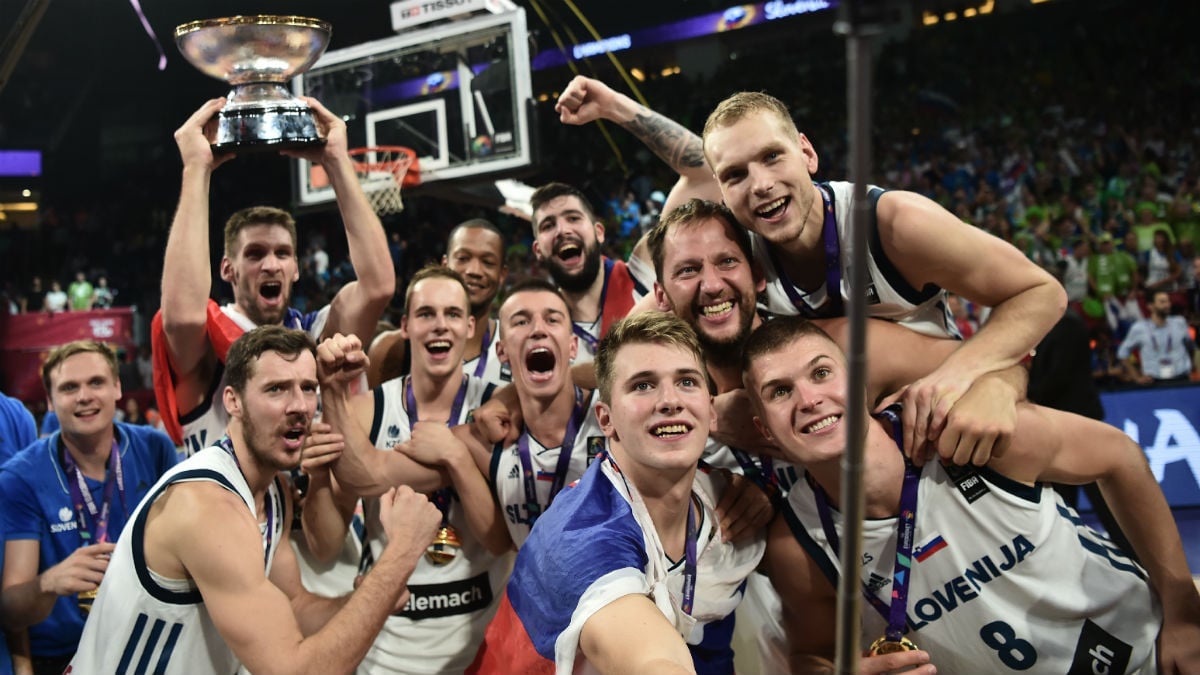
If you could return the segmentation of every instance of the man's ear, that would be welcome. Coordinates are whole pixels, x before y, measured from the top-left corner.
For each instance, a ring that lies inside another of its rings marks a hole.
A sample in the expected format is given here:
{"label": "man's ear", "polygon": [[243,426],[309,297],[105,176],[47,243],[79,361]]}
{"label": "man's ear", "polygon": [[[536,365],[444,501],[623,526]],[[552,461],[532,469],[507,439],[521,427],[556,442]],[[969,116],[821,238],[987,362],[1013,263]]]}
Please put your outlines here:
{"label": "man's ear", "polygon": [[660,311],[669,313],[673,312],[673,305],[669,297],[658,281],[654,281],[653,290],[657,306]]}
{"label": "man's ear", "polygon": [[617,441],[621,441],[612,422],[610,407],[605,403],[600,401],[595,404],[595,410],[597,422],[603,433],[609,438]]}
{"label": "man's ear", "polygon": [[755,415],[753,421],[756,427],[766,440],[772,443],[776,443],[776,440],[771,433],[768,427],[763,422],[759,416]]}
{"label": "man's ear", "polygon": [[221,279],[229,283],[233,283],[234,277],[234,273],[232,261],[226,256],[222,258],[220,265],[220,275]]}
{"label": "man's ear", "polygon": [[223,392],[223,401],[226,411],[231,417],[240,419],[242,415],[242,402],[234,389],[230,386],[226,386]]}

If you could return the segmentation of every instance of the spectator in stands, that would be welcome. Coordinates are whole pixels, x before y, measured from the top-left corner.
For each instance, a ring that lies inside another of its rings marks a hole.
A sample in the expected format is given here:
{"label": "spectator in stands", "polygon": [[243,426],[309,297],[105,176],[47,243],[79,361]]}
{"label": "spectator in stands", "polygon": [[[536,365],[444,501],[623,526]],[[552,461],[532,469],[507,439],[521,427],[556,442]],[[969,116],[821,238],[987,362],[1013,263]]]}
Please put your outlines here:
{"label": "spectator in stands", "polygon": [[106,275],[102,275],[97,279],[97,284],[93,292],[93,308],[98,309],[107,309],[112,307],[114,302],[117,291],[109,286],[108,279]]}
{"label": "spectator in stands", "polygon": [[63,291],[58,281],[51,281],[51,290],[45,294],[43,304],[43,310],[49,312],[59,312],[66,311],[68,302],[68,298],[67,293]]}
{"label": "spectator in stands", "polygon": [[[1118,349],[1118,356],[1125,364],[1130,379],[1140,385],[1185,383],[1194,369],[1193,357],[1196,347],[1183,316],[1170,316],[1171,308],[1170,295],[1165,290],[1150,291],[1150,317],[1134,324]],[[1136,359],[1132,356],[1135,350],[1139,353]]]}
{"label": "spectator in stands", "polygon": [[1125,296],[1130,289],[1138,285],[1136,260],[1128,252],[1115,250],[1113,235],[1106,231],[1098,235],[1098,250],[1088,258],[1088,274],[1089,282],[1098,298],[1104,300],[1115,295]]}
{"label": "spectator in stands", "polygon": [[1148,291],[1158,290],[1175,291],[1177,282],[1181,279],[1183,272],[1182,264],[1183,260],[1179,252],[1175,248],[1168,233],[1163,230],[1154,230],[1153,235],[1153,247],[1146,252],[1146,263],[1147,273],[1145,286]]}
{"label": "spectator in stands", "polygon": [[1069,255],[1064,257],[1062,282],[1067,294],[1068,301],[1077,306],[1083,302],[1089,295],[1091,285],[1088,273],[1088,260],[1090,253],[1090,245],[1086,237],[1078,237],[1069,244]]}
{"label": "spectator in stands", "polygon": [[69,285],[68,290],[69,303],[71,311],[86,311],[91,309],[94,301],[94,289],[91,283],[87,279],[86,274],[82,271],[78,271],[73,282]]}
{"label": "spectator in stands", "polygon": [[42,280],[40,276],[34,276],[31,280],[29,288],[23,294],[20,301],[20,306],[21,312],[34,312],[43,310],[46,293],[44,289]]}

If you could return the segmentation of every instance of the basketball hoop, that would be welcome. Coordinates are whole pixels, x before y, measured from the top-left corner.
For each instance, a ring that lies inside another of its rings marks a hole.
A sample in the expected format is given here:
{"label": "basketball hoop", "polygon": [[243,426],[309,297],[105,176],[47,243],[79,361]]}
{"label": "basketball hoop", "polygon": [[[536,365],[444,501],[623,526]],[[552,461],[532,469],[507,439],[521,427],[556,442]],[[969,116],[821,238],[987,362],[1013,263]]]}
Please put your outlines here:
{"label": "basketball hoop", "polygon": [[379,215],[400,213],[404,207],[401,193],[404,186],[420,185],[420,174],[417,157],[414,151],[408,148],[397,146],[377,146],[351,149],[348,151],[365,194],[374,211]]}

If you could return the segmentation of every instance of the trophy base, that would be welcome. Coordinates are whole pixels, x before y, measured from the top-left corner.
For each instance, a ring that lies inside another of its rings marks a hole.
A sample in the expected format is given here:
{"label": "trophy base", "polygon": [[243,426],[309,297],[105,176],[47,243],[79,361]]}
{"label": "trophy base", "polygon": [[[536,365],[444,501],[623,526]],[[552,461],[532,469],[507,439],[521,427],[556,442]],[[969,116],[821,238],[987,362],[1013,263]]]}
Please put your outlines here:
{"label": "trophy base", "polygon": [[217,114],[217,130],[213,150],[219,153],[246,150],[273,150],[314,147],[323,145],[326,140],[319,135],[314,115],[310,108],[284,107],[243,107],[230,110],[224,109]]}

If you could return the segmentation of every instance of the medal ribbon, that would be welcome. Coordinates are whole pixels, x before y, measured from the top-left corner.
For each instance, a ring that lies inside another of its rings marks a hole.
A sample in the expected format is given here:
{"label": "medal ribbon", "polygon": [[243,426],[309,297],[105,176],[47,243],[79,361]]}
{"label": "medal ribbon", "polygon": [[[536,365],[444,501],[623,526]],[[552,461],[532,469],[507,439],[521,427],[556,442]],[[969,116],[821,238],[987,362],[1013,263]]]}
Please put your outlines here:
{"label": "medal ribbon", "polygon": [[[449,514],[452,495],[451,488],[447,487],[436,490],[431,496],[431,500],[442,514],[442,528],[449,525]],[[467,376],[463,375],[459,389],[453,402],[450,416],[446,423],[448,427],[457,424],[465,401],[469,380]],[[410,374],[406,380],[405,393],[405,402],[411,425],[415,425],[419,420],[418,409]],[[486,360],[485,353],[481,351],[481,359]],[[485,335],[485,349],[487,339]]]}
{"label": "medal ribbon", "polygon": [[823,231],[826,266],[826,301],[820,310],[811,307],[804,299],[806,294],[799,290],[786,274],[779,258],[774,249],[768,247],[768,253],[779,277],[781,285],[799,314],[811,318],[844,316],[843,302],[841,290],[841,265],[836,216],[831,195],[823,185],[817,186],[821,194],[825,213]]}
{"label": "medal ribbon", "polygon": [[[693,611],[698,572],[697,560],[698,556],[699,525],[696,516],[695,506],[697,499],[694,493],[690,493],[689,497],[685,543],[685,552],[684,571],[682,589],[681,608],[687,615],[691,616]],[[627,492],[632,494],[633,490],[611,454],[606,454],[605,458],[625,483]]]}
{"label": "medal ribbon", "polygon": [[555,497],[565,484],[565,479],[573,452],[575,439],[586,415],[587,410],[581,388],[575,386],[575,407],[561,444],[553,481],[551,485],[548,500],[544,508],[538,502],[536,487],[536,476],[529,447],[529,433],[527,429],[523,431],[518,441],[518,451],[522,467],[523,480],[526,497],[526,505],[530,510],[532,522],[540,513],[550,506]]}
{"label": "medal ribbon", "polygon": [[[485,319],[485,329],[481,341],[480,352],[474,374],[475,377],[482,378],[486,370],[490,348],[491,332],[490,319]],[[451,421],[457,421],[456,417],[452,416]],[[415,410],[415,400],[412,408]]]}
{"label": "medal ribbon", "polygon": [[[615,264],[613,260],[606,257],[604,261],[602,290],[599,303],[601,317],[597,319],[597,323],[601,325],[601,333],[603,333],[603,317],[609,283],[613,268]],[[598,346],[599,338],[593,336],[587,331],[574,322],[572,322],[573,333],[587,344],[591,353],[595,354]]]}
{"label": "medal ribbon", "polygon": [[[86,545],[94,543],[105,543],[108,539],[108,527],[114,495],[119,499],[123,513],[127,515],[123,477],[123,470],[118,442],[114,437],[110,454],[111,471],[106,472],[102,505],[97,507],[83,475],[69,451],[64,448],[60,448],[70,496],[76,512],[79,535]],[[89,531],[88,522],[89,517],[94,521],[95,533]]]}
{"label": "medal ribbon", "polygon": [[[891,642],[901,642],[906,626],[906,610],[915,535],[916,513],[920,472],[906,457],[904,479],[900,500],[900,511],[897,521],[897,540],[893,572],[892,601],[890,606],[879,599],[863,582],[862,589],[864,597],[889,623],[884,637]],[[834,525],[827,494],[810,476],[806,475],[813,490],[820,520],[827,539],[835,549],[840,550],[840,539]],[[892,423],[892,435],[899,449],[903,454],[903,442],[902,429],[897,406],[891,406],[877,415]]]}
{"label": "medal ribbon", "polygon": [[[264,498],[264,504],[266,519],[266,531],[263,537],[264,541],[264,568],[269,571],[268,567],[274,534],[274,521],[275,517],[273,500]],[[230,438],[226,435],[217,441],[217,445],[225,451],[233,460],[245,480],[245,475]]]}

